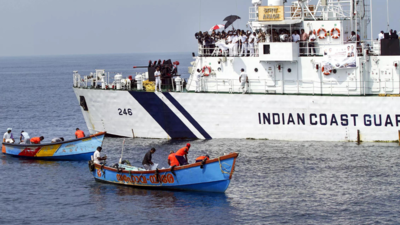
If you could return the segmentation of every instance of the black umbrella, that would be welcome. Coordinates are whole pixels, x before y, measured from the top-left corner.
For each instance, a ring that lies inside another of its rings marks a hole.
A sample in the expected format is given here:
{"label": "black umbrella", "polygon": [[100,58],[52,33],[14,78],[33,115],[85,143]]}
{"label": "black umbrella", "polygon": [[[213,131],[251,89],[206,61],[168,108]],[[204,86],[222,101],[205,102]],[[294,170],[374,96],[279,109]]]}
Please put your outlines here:
{"label": "black umbrella", "polygon": [[225,29],[226,29],[234,22],[238,19],[242,19],[238,16],[234,15],[231,15],[227,17],[222,21],[227,21],[225,25]]}

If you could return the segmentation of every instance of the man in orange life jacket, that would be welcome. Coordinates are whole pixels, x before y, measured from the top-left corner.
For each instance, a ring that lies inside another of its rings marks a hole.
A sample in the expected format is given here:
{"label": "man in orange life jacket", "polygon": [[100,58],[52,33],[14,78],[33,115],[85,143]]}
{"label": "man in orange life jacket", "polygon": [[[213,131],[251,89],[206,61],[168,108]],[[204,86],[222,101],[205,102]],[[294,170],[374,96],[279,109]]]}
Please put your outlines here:
{"label": "man in orange life jacket", "polygon": [[168,163],[170,167],[175,166],[180,166],[179,161],[178,161],[174,152],[175,151],[171,151],[168,157]]}
{"label": "man in orange life jacket", "polygon": [[204,159],[209,160],[209,156],[207,155],[203,156],[198,156],[200,157],[196,158],[196,162],[202,162]]}
{"label": "man in orange life jacket", "polygon": [[189,151],[190,145],[191,147],[190,143],[187,143],[186,146],[178,150],[175,154],[176,159],[178,160],[180,165],[184,165],[188,164],[187,155]]}
{"label": "man in orange life jacket", "polygon": [[76,139],[83,138],[85,137],[85,135],[83,131],[78,128],[76,128],[76,132],[75,133]]}
{"label": "man in orange life jacket", "polygon": [[30,139],[31,144],[40,144],[40,142],[45,138],[42,136],[40,137],[34,137]]}

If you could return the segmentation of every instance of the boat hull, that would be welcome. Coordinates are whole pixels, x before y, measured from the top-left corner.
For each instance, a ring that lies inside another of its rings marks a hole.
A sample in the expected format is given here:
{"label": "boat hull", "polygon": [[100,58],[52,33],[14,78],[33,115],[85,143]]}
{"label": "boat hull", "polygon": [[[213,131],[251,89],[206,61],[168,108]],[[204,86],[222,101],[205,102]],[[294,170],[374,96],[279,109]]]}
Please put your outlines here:
{"label": "boat hull", "polygon": [[174,171],[170,169],[160,169],[158,174],[154,171],[132,171],[126,170],[118,171],[117,169],[96,164],[92,173],[96,181],[121,185],[142,188],[171,190],[190,191],[219,192],[225,192],[229,186],[234,170],[236,159],[238,155],[237,153],[232,153],[217,159],[208,160],[205,165],[201,169],[201,163],[196,163],[184,166],[176,167]]}
{"label": "boat hull", "polygon": [[62,142],[36,145],[30,144],[31,145],[15,144],[3,143],[2,152],[7,155],[24,158],[44,160],[75,161],[87,161],[91,159],[91,157],[98,146],[101,146],[106,132],[102,132],[88,137]]}
{"label": "boat hull", "polygon": [[[77,98],[84,97],[88,107],[88,111],[82,110],[88,129],[93,133],[106,130],[111,134],[119,136],[130,137],[181,139],[241,138],[279,140],[310,141],[365,141],[370,142],[379,141],[388,142],[399,141],[398,131],[400,127],[400,97],[359,96],[314,96],[257,94],[197,93],[166,92],[160,93],[74,88]],[[125,114],[124,110],[133,114]]]}

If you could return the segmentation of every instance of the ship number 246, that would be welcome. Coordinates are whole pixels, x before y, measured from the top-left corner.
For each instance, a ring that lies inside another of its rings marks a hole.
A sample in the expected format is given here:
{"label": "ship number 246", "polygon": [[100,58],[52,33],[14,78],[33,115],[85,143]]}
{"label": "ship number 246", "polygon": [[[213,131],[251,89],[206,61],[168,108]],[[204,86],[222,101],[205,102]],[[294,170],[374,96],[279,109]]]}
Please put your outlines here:
{"label": "ship number 246", "polygon": [[128,109],[123,108],[125,109],[118,108],[119,114],[119,115],[124,116],[122,115],[127,115],[132,116],[132,111],[129,107]]}

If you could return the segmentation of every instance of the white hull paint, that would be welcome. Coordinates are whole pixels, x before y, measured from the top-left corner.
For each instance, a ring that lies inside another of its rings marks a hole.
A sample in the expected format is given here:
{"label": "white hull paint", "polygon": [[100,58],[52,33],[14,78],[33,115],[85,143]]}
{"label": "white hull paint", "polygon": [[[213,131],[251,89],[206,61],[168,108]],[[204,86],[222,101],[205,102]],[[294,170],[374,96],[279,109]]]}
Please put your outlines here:
{"label": "white hull paint", "polygon": [[[195,93],[160,93],[74,88],[78,100],[84,95],[89,110],[85,112],[81,106],[88,129],[92,134],[103,130],[109,134],[128,137],[157,138],[197,138],[201,139],[214,138],[247,138],[277,140],[316,141],[357,141],[358,130],[362,141],[398,141],[398,130],[400,130],[400,97],[354,96],[315,96],[253,94]],[[132,115],[122,113],[131,108]]]}

